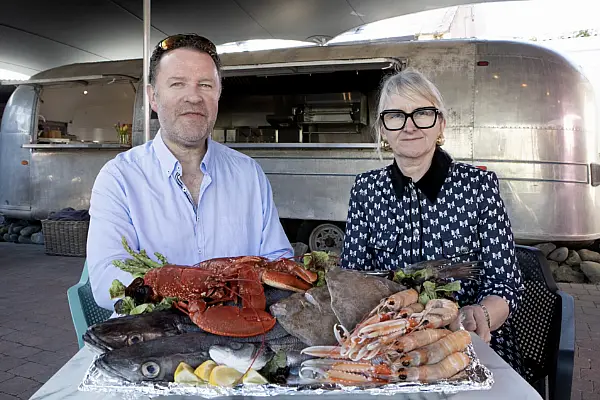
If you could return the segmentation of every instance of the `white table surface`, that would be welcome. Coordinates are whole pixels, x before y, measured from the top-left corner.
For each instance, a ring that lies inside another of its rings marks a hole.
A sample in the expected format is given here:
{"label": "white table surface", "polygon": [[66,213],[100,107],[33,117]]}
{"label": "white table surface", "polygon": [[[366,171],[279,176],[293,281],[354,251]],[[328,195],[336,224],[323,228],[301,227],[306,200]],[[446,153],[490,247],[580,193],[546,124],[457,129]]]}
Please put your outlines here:
{"label": "white table surface", "polygon": [[[488,346],[477,336],[472,334],[475,352],[481,361],[493,373],[494,383],[491,390],[462,392],[454,394],[433,393],[415,394],[405,394],[394,396],[394,398],[431,400],[436,399],[466,400],[473,399],[498,400],[516,400],[543,399],[540,395]],[[47,400],[69,399],[96,400],[104,399],[109,400],[123,399],[122,395],[96,392],[88,392],[78,391],[78,387],[82,380],[94,357],[94,353],[85,346],[72,358],[29,399],[34,400],[42,399]],[[347,399],[348,395],[328,395],[326,399],[365,400],[373,400],[373,395],[351,396],[353,399]],[[291,400],[300,400],[314,396],[302,395],[294,395],[292,396],[276,396],[277,398]],[[175,400],[190,399],[194,397],[172,396],[160,396],[153,399],[164,399]]]}

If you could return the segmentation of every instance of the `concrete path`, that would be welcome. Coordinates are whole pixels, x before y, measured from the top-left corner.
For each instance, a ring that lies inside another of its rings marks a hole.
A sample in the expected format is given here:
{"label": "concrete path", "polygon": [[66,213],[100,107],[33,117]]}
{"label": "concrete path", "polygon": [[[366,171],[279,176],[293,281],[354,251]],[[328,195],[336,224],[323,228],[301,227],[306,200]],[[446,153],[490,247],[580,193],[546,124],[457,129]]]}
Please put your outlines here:
{"label": "concrete path", "polygon": [[[66,296],[66,290],[79,281],[84,259],[80,258],[49,256],[45,255],[43,246],[17,244],[0,242],[0,400],[27,399],[71,357],[77,352],[78,348]],[[600,286],[588,285],[560,284],[561,288],[575,297],[576,313],[576,354],[572,400],[600,399]]]}

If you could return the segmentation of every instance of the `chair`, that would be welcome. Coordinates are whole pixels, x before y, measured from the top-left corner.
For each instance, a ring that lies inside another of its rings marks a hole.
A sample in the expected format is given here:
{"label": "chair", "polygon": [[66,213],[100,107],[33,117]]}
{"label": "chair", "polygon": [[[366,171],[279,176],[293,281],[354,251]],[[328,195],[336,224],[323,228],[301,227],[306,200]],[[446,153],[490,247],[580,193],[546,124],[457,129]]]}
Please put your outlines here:
{"label": "chair", "polygon": [[111,311],[98,306],[95,301],[90,285],[87,266],[86,262],[83,269],[80,280],[77,284],[71,287],[67,291],[68,301],[77,338],[80,350],[84,345],[82,337],[88,327],[96,323],[106,320],[112,315]]}
{"label": "chair", "polygon": [[516,254],[524,281],[525,290],[520,306],[514,316],[518,342],[522,355],[525,379],[537,390],[544,399],[570,399],[571,395],[575,342],[574,301],[572,296],[558,289],[546,259],[538,248],[516,245]]}

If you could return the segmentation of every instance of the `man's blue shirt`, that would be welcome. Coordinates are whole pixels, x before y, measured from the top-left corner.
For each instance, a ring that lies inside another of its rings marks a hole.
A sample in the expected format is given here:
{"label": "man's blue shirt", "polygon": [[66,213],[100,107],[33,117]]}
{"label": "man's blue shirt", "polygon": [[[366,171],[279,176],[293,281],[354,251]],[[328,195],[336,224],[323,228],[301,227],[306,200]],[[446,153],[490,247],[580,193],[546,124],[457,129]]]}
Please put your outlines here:
{"label": "man's blue shirt", "polygon": [[258,255],[273,258],[293,256],[293,251],[280,223],[270,184],[258,163],[249,157],[208,138],[207,150],[200,167],[204,175],[200,189],[199,199],[197,207],[181,179],[182,172],[181,165],[165,144],[159,132],[153,140],[118,155],[103,166],[94,183],[90,205],[91,218],[87,246],[87,259],[90,281],[96,302],[102,307],[112,310],[114,302],[108,295],[112,280],[117,279],[127,286],[134,277],[112,265],[113,261],[131,258],[121,244],[122,235],[134,250],[143,249],[155,260],[154,253],[159,251],[171,264],[192,265],[209,258],[246,255]]}

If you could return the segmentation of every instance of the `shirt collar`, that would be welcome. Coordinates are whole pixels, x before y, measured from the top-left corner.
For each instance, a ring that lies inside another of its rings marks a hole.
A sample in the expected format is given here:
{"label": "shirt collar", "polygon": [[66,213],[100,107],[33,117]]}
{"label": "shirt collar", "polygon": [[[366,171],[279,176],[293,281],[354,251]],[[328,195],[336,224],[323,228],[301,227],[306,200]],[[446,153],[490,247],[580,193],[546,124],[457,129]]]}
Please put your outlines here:
{"label": "shirt collar", "polygon": [[[172,175],[177,169],[180,164],[178,160],[168,148],[162,139],[161,130],[159,129],[153,141],[152,145],[159,161],[161,168],[167,177]],[[215,149],[216,145],[209,136],[207,140],[207,151],[203,158],[200,167],[201,171],[206,174],[210,169],[211,161],[214,157]]]}
{"label": "shirt collar", "polygon": [[[434,204],[442,187],[448,175],[450,167],[453,161],[449,154],[444,151],[440,147],[436,146],[431,165],[427,172],[418,182],[413,184],[424,193],[427,198]],[[391,177],[393,188],[398,198],[401,199],[404,192],[405,186],[411,181],[402,173],[395,160],[393,164],[388,167]]]}
{"label": "shirt collar", "polygon": [[161,168],[167,177],[171,176],[176,169],[180,162],[177,159],[168,148],[162,139],[161,130],[159,129],[153,140],[152,146],[159,161]]}

